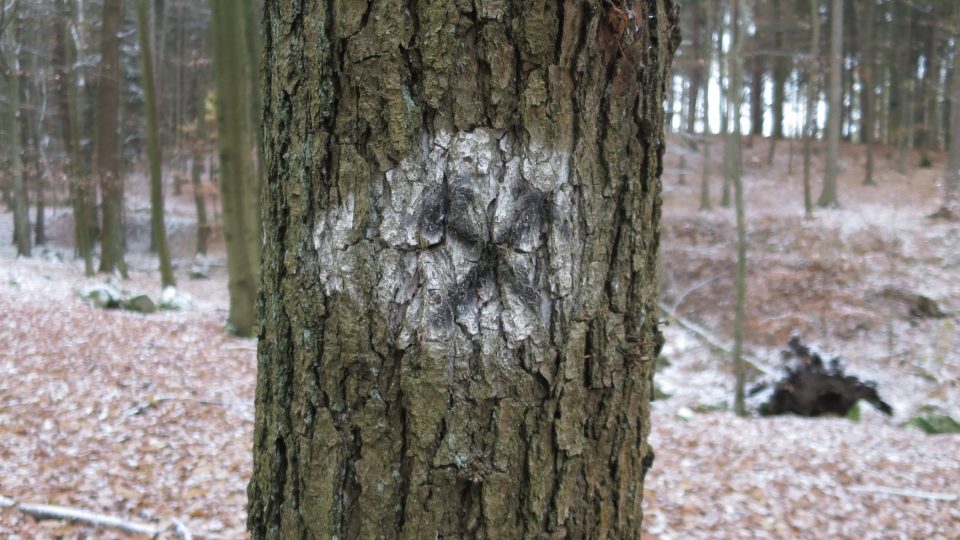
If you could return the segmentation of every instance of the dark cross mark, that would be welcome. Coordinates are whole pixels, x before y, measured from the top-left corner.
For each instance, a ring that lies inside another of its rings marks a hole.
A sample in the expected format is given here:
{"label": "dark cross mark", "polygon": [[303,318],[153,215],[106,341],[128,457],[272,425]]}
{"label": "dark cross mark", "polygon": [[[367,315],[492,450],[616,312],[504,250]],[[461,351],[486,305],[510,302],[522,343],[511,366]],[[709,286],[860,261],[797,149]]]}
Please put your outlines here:
{"label": "dark cross mark", "polygon": [[446,236],[476,250],[479,254],[478,260],[462,280],[444,292],[441,298],[433,297],[433,301],[441,307],[434,321],[449,326],[459,316],[466,314],[478,301],[480,289],[486,280],[497,275],[523,303],[529,309],[537,311],[540,298],[532,283],[522,277],[506,256],[507,251],[531,252],[541,232],[541,225],[544,221],[545,195],[535,188],[528,188],[515,195],[516,206],[510,220],[494,235],[488,210],[479,203],[476,191],[462,178],[448,184],[427,188],[421,195],[418,236],[422,248],[442,243]]}

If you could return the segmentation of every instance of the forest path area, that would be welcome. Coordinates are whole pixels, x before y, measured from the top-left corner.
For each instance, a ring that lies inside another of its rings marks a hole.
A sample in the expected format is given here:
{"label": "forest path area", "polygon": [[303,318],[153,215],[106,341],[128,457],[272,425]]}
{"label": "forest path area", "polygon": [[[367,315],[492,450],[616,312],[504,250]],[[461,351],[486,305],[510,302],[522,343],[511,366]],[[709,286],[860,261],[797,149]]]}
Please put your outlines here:
{"label": "forest path area", "polygon": [[[665,366],[655,380],[664,395],[654,403],[652,441],[658,456],[646,479],[645,538],[959,538],[960,530],[960,435],[928,435],[902,424],[925,405],[960,414],[960,333],[957,318],[913,319],[903,304],[881,294],[888,286],[929,295],[947,312],[960,312],[960,235],[958,225],[928,220],[938,203],[942,158],[930,169],[916,169],[901,177],[881,155],[877,188],[860,187],[861,161],[857,147],[845,148],[840,210],[817,210],[814,220],[803,220],[800,154],[796,154],[793,175],[787,174],[785,142],[772,168],[764,164],[768,141],[758,139],[745,155],[749,239],[747,349],[766,365],[776,366],[779,351],[794,332],[844,359],[851,373],[878,382],[880,394],[895,407],[890,419],[864,406],[861,419],[784,417],[739,420],[729,411],[733,384],[728,360],[676,323],[666,326]],[[177,259],[179,288],[195,300],[188,308],[149,315],[99,309],[82,302],[75,290],[107,280],[105,276],[83,278],[82,267],[70,257],[68,228],[63,229],[51,247],[38,249],[32,259],[16,259],[9,245],[0,246],[0,401],[0,495],[21,502],[71,506],[164,527],[176,518],[194,532],[225,538],[244,538],[246,486],[250,474],[256,358],[254,341],[229,337],[224,330],[227,301],[222,254],[212,256],[211,280],[188,280],[189,257]],[[663,303],[727,344],[732,336],[734,252],[733,210],[697,211],[700,173],[689,173],[683,186],[675,178],[682,143],[672,141],[665,176],[661,275]],[[120,533],[54,521],[37,522],[13,508],[0,509],[0,538],[116,538]],[[115,283],[135,293],[159,294],[155,260],[141,250],[128,255],[132,277]],[[11,215],[0,212],[0,237],[9,238]],[[698,152],[686,155],[687,167],[699,172]],[[721,191],[716,175],[711,186],[716,201]]]}

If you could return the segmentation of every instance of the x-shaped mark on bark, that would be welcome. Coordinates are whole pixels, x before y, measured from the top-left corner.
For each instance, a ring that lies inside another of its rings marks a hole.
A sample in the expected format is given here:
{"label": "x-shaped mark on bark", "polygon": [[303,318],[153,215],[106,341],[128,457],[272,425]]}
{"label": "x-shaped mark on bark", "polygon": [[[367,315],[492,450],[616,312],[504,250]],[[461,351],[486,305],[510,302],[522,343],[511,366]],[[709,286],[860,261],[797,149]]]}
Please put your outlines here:
{"label": "x-shaped mark on bark", "polygon": [[484,281],[494,276],[496,282],[505,284],[529,310],[537,311],[539,303],[539,295],[532,282],[520,273],[507,256],[508,252],[532,252],[538,247],[546,207],[544,194],[537,189],[529,188],[513,194],[514,206],[507,223],[496,225],[493,218],[494,204],[485,209],[476,191],[467,181],[461,180],[426,189],[421,197],[418,221],[421,247],[441,244],[451,239],[477,251],[480,256],[461,281],[431,300],[440,308],[433,321],[448,327],[455,319],[457,312],[475,304]]}

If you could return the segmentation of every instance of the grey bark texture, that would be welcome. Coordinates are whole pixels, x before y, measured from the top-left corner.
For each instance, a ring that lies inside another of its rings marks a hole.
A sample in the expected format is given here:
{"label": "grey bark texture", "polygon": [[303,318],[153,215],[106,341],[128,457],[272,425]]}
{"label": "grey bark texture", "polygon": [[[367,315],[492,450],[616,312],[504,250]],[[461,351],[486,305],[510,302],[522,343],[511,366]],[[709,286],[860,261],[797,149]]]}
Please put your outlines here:
{"label": "grey bark texture", "polygon": [[654,458],[648,443],[652,366],[660,345],[656,298],[665,92],[672,56],[678,41],[676,8],[671,0],[634,1],[632,9],[617,2],[565,2],[333,1],[308,3],[268,0],[265,7],[264,140],[266,180],[261,199],[264,232],[253,475],[249,487],[248,526],[254,538],[640,538],[644,474]]}

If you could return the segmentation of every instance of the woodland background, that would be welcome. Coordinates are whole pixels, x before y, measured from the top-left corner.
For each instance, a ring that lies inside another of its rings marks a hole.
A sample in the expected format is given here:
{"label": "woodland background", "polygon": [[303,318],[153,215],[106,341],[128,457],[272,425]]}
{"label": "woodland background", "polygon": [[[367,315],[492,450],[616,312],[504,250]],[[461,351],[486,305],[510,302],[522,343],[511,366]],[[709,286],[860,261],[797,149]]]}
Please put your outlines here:
{"label": "woodland background", "polygon": [[[698,0],[680,4],[683,39],[666,108],[670,127],[663,183],[661,294],[667,344],[659,361],[652,424],[657,460],[647,479],[645,526],[649,538],[957,538],[960,532],[960,345],[960,232],[958,206],[960,95],[960,4],[946,0]],[[256,151],[256,4],[252,1],[0,0],[0,195],[0,426],[0,537],[99,537],[118,533],[60,520],[34,520],[16,504],[37,503],[79,508],[198,537],[242,538],[252,435],[256,344],[252,326],[256,209],[252,199],[259,173]],[[737,416],[737,373],[745,389],[777,368],[782,349],[793,334],[844,360],[848,372],[874,382],[895,413],[889,418],[862,404],[848,418],[754,417],[749,395]],[[915,310],[920,296],[935,302],[939,317]]]}

